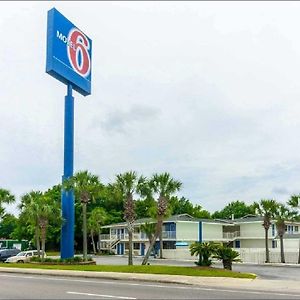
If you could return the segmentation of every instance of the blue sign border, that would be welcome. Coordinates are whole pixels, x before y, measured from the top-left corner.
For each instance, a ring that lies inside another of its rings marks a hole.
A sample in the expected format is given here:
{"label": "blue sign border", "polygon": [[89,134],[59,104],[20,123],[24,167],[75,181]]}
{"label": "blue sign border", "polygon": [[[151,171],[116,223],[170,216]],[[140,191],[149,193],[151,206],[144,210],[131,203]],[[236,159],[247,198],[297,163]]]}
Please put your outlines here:
{"label": "blue sign border", "polygon": [[[54,40],[56,37],[56,30],[59,25],[57,20],[62,20],[67,23],[69,27],[77,27],[60,13],[59,11],[54,8],[48,11],[47,28],[47,50],[46,69],[46,73],[47,73],[55,78],[65,84],[72,84],[72,88],[84,96],[91,95],[91,73],[86,79],[75,71],[74,71],[70,64],[65,63],[54,55],[56,49],[54,49]],[[89,40],[90,44],[90,48],[89,52],[90,56],[90,63],[92,63],[92,41],[85,35]],[[63,32],[63,28],[59,29]]]}

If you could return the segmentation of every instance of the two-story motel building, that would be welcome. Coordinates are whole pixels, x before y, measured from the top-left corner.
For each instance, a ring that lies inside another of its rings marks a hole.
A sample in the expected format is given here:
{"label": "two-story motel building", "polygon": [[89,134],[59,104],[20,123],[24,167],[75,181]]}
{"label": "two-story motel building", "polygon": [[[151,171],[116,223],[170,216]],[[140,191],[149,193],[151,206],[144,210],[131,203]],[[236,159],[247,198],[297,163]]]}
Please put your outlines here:
{"label": "two-story motel building", "polygon": [[[265,231],[263,227],[263,218],[255,216],[249,215],[239,219],[233,219],[229,220],[221,219],[198,219],[186,214],[172,216],[164,221],[163,228],[163,242],[164,256],[167,258],[181,258],[182,249],[189,249],[190,244],[196,241],[203,242],[207,242],[211,241],[226,244],[234,248],[265,248]],[[128,248],[128,234],[125,222],[103,226],[102,228],[109,229],[109,234],[101,234],[101,250],[109,250],[119,255],[127,254]],[[141,225],[147,223],[155,223],[156,221],[150,218],[136,220],[134,227],[133,240],[134,255],[145,255],[150,243],[145,233],[141,232]],[[269,242],[270,248],[275,248],[279,247],[275,223],[273,220],[269,232]],[[300,222],[286,222],[286,230],[287,236],[292,236],[299,233]],[[154,246],[156,254],[159,249],[159,241]]]}

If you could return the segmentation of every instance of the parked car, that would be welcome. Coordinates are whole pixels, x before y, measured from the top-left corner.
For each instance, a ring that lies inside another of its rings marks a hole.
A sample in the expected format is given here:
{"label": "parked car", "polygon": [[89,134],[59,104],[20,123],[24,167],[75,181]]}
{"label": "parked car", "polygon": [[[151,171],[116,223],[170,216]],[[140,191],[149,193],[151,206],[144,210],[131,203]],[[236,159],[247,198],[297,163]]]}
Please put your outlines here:
{"label": "parked car", "polygon": [[[29,251],[23,251],[19,253],[15,256],[13,256],[9,258],[4,262],[6,263],[22,263],[29,262],[32,256],[38,256],[38,251],[36,250],[31,250]],[[45,256],[46,258],[46,254],[45,252]]]}
{"label": "parked car", "polygon": [[0,262],[4,262],[9,258],[13,256],[16,256],[20,251],[21,250],[17,249],[13,248],[15,249],[0,249]]}

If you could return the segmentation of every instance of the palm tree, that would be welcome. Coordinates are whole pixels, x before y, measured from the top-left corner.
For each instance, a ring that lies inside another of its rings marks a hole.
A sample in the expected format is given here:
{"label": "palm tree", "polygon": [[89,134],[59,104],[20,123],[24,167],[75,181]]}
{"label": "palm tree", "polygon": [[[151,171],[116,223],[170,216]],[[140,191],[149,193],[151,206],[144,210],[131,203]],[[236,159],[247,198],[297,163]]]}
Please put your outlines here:
{"label": "palm tree", "polygon": [[198,262],[195,263],[199,266],[209,266],[212,264],[211,257],[214,253],[217,247],[215,243],[211,242],[196,242],[190,245],[190,251],[192,256],[196,255],[199,257]]}
{"label": "palm tree", "polygon": [[146,264],[148,260],[157,238],[160,237],[160,258],[164,257],[163,256],[162,248],[162,228],[164,219],[168,213],[168,206],[170,197],[176,192],[180,190],[182,183],[172,178],[169,173],[164,173],[160,174],[154,174],[149,181],[149,187],[152,192],[158,195],[157,208],[157,212],[156,210],[157,217],[156,230],[149,247],[145,256],[142,262],[142,266]]}
{"label": "palm tree", "polygon": [[133,193],[140,193],[142,190],[146,179],[142,176],[138,178],[137,173],[133,171],[130,171],[125,173],[116,175],[116,182],[115,186],[121,193],[123,197],[124,201],[124,218],[127,223],[127,227],[129,240],[129,246],[128,265],[133,265],[133,235],[134,223],[136,218],[135,207],[135,203],[133,197]]}
{"label": "palm tree", "polygon": [[38,204],[39,208],[38,215],[38,222],[40,229],[41,234],[41,238],[42,248],[41,246],[42,254],[42,261],[44,261],[45,253],[45,245],[46,241],[47,231],[49,224],[49,222],[54,221],[57,225],[61,223],[61,214],[60,209],[52,200],[47,194],[44,194],[43,197],[39,198],[40,202]]}
{"label": "palm tree", "polygon": [[[289,201],[288,200],[288,204],[291,208],[298,209],[298,213],[300,209],[300,195],[294,195],[296,194],[292,195]],[[299,241],[298,258],[298,264],[300,264],[300,241]]]}
{"label": "palm tree", "polygon": [[149,241],[150,244],[152,239],[155,232],[156,224],[154,223],[149,223],[145,222],[147,223],[141,225],[140,230],[141,228],[141,232],[145,233]]}
{"label": "palm tree", "polygon": [[96,254],[96,248],[94,239],[95,229],[98,225],[94,218],[91,217],[93,216],[90,216],[87,222],[87,230],[89,231],[92,242],[93,249],[93,253]]}
{"label": "palm tree", "polygon": [[94,175],[87,171],[78,171],[75,175],[64,181],[63,186],[66,190],[74,189],[75,195],[75,199],[81,203],[82,207],[82,217],[83,223],[82,227],[83,235],[83,257],[84,261],[87,261],[87,205],[90,201],[94,201],[97,196],[99,195],[103,188],[103,185],[99,181],[98,176]]}
{"label": "palm tree", "polygon": [[295,217],[295,212],[291,211],[284,205],[280,204],[277,208],[275,218],[276,216],[276,227],[278,235],[280,239],[280,247],[281,259],[281,263],[285,263],[284,248],[283,240],[283,236],[285,232],[286,221],[289,220],[293,219],[294,215]]}
{"label": "palm tree", "polygon": [[34,229],[34,239],[38,254],[38,257],[40,257],[41,249],[40,238],[41,238],[40,234],[39,219],[39,203],[40,203],[39,199],[43,196],[42,192],[38,191],[31,191],[21,197],[21,203],[18,207],[24,211],[25,218],[28,220],[29,225],[30,223]]}
{"label": "palm tree", "polygon": [[[44,261],[45,253],[45,249],[47,230],[50,222],[58,226],[61,222],[61,213],[59,203],[57,203],[50,197],[50,193],[47,192],[43,194],[42,192],[38,191],[32,191],[22,197],[22,201],[21,205],[26,217],[28,221],[31,225],[35,227],[35,236],[38,253],[40,258],[40,250],[42,254],[42,261]],[[41,241],[42,247],[40,248],[40,239]]]}
{"label": "palm tree", "polygon": [[15,200],[15,196],[11,194],[9,190],[4,189],[0,188],[0,219],[3,216],[4,212],[3,204],[10,204],[14,202]]}
{"label": "palm tree", "polygon": [[93,209],[89,218],[88,223],[88,227],[90,232],[91,240],[92,238],[93,250],[95,254],[96,252],[96,248],[94,238],[94,234],[97,233],[98,237],[98,251],[100,254],[100,240],[101,226],[106,219],[106,213],[104,209],[99,207]]}
{"label": "palm tree", "polygon": [[265,241],[266,259],[266,263],[270,262],[269,254],[268,237],[268,232],[271,225],[271,220],[274,216],[276,211],[277,205],[276,200],[262,199],[259,203],[255,202],[253,205],[254,209],[256,209],[257,213],[262,216],[264,218],[262,226],[264,227],[265,231]]}
{"label": "palm tree", "polygon": [[232,270],[232,263],[235,262],[241,262],[241,261],[239,257],[239,253],[231,248],[221,245],[223,246],[218,246],[215,250],[215,255],[214,253],[213,258],[215,258],[219,260],[222,260],[224,270],[225,269]]}

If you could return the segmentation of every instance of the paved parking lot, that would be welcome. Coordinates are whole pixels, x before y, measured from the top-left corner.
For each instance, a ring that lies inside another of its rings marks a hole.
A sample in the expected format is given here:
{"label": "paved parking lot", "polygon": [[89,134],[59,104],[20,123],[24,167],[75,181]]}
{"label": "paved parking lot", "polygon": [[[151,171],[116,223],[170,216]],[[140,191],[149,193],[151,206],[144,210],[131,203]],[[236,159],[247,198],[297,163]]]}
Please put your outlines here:
{"label": "paved parking lot", "polygon": [[[300,275],[300,265],[287,266],[277,265],[266,265],[244,264],[233,264],[233,271],[253,273],[257,274],[259,278],[273,280],[288,280],[299,281]],[[97,264],[108,265],[126,265],[128,261],[128,257],[122,256],[99,256],[94,258]],[[186,266],[195,266],[194,261],[181,260],[157,259],[150,257],[149,263],[155,265],[163,265]],[[142,260],[142,257],[134,257],[134,264],[137,265],[141,264]],[[219,261],[212,266],[222,268],[222,265]]]}

